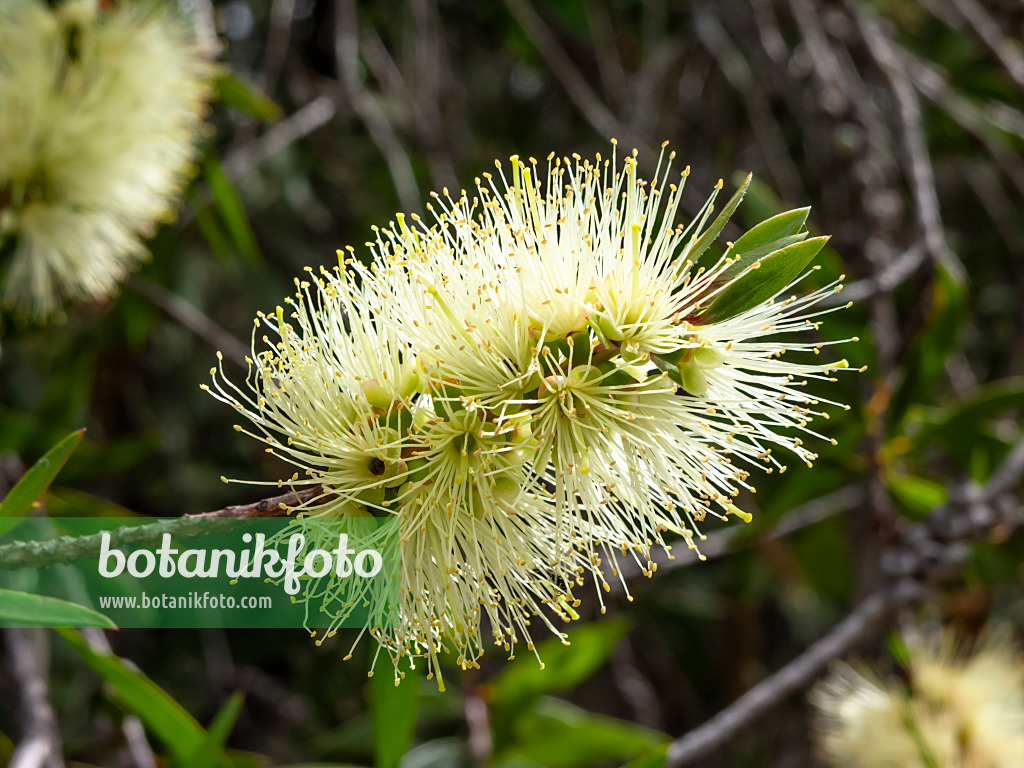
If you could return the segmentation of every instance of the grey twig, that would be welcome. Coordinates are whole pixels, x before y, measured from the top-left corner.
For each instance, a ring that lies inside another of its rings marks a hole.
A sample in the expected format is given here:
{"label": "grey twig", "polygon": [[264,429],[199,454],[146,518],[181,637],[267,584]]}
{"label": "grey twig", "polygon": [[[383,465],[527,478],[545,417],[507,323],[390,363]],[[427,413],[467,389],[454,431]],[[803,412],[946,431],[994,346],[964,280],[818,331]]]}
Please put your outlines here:
{"label": "grey twig", "polygon": [[493,751],[493,741],[491,735],[490,717],[486,700],[475,690],[469,690],[464,697],[464,707],[465,717],[469,734],[468,743],[470,753],[474,766],[484,766],[489,765],[491,755]]}
{"label": "grey twig", "polygon": [[766,714],[785,698],[809,684],[831,660],[844,654],[862,640],[872,635],[892,609],[888,593],[875,593],[865,600],[829,633],[780,670],[767,678],[701,726],[671,743],[668,749],[665,762],[666,768],[676,768],[700,760],[737,735],[755,720]]}
{"label": "grey twig", "polygon": [[965,279],[964,271],[946,242],[932,165],[925,138],[919,100],[909,77],[897,52],[897,46],[883,30],[881,24],[857,3],[849,0],[848,4],[870,53],[888,79],[897,104],[897,112],[909,165],[909,173],[919,222],[927,249],[934,260],[942,265],[953,275],[961,280]]}
{"label": "grey twig", "polygon": [[831,660],[845,654],[859,642],[874,635],[882,623],[900,607],[922,601],[933,585],[959,571],[966,554],[966,544],[984,537],[999,528],[1014,528],[1024,521],[1019,510],[1008,516],[1000,499],[1018,483],[1024,470],[1024,442],[1018,442],[982,489],[957,488],[949,503],[933,510],[925,521],[909,528],[899,541],[882,553],[880,565],[895,587],[879,590],[866,599],[829,633],[784,667],[764,680],[711,719],[670,745],[665,764],[669,768],[687,765],[704,757],[734,737],[789,696],[809,684]]}
{"label": "grey twig", "polygon": [[552,73],[561,83],[569,97],[587,120],[598,132],[608,137],[617,137],[636,148],[649,157],[656,156],[651,147],[639,137],[633,135],[600,99],[592,89],[543,19],[527,0],[505,0],[506,5],[547,63]]}
{"label": "grey twig", "polygon": [[[788,536],[798,531],[853,508],[864,501],[864,495],[860,488],[850,485],[792,508],[768,531],[749,541],[749,546],[756,546]],[[709,534],[699,545],[699,551],[706,561],[718,559],[739,549],[736,542],[743,530],[739,525],[733,525],[726,529]],[[662,551],[652,551],[651,558],[659,573],[691,566],[700,560],[696,551],[685,549],[674,554],[672,560]],[[639,566],[632,559],[620,558],[617,567],[621,570],[623,579],[627,582],[641,574]],[[621,591],[621,584],[618,579],[608,579],[612,592]]]}
{"label": "grey twig", "polygon": [[952,0],[954,6],[973,31],[1001,62],[1010,76],[1020,87],[1024,88],[1024,55],[1020,53],[1018,41],[1009,38],[1003,34],[998,24],[988,13],[983,5],[975,0]]}
{"label": "grey twig", "polygon": [[[334,497],[319,484],[307,488],[243,505],[230,506],[215,511],[181,517],[133,527],[123,527],[110,531],[110,546],[117,547],[128,545],[143,546],[160,541],[164,533],[185,536],[210,529],[208,520],[219,518],[260,518],[285,516],[294,508],[308,501],[328,501]],[[0,570],[13,570],[71,563],[81,559],[98,557],[104,533],[75,537],[66,536],[48,541],[25,541],[0,546]]]}
{"label": "grey twig", "polygon": [[133,715],[126,715],[122,722],[122,729],[135,765],[139,768],[158,768],[155,755],[146,737],[145,730],[139,718]]}
{"label": "grey twig", "polygon": [[386,115],[374,98],[366,89],[360,78],[359,69],[359,20],[354,0],[336,0],[335,7],[336,18],[334,44],[339,77],[343,92],[354,110],[366,127],[371,139],[381,152],[389,169],[402,208],[413,213],[420,209],[420,197],[411,162]]}
{"label": "grey twig", "polygon": [[270,13],[270,20],[266,46],[263,61],[263,85],[268,92],[272,92],[277,82],[279,74],[287,56],[295,7],[295,0],[273,0]]}
{"label": "grey twig", "polygon": [[802,196],[800,175],[790,156],[780,129],[772,114],[769,102],[742,53],[729,36],[713,4],[702,3],[696,7],[695,20],[697,35],[703,46],[716,61],[723,74],[742,99],[746,112],[763,148],[765,162],[782,194],[789,199],[798,199]]}
{"label": "grey twig", "polygon": [[185,328],[208,343],[211,347],[222,352],[228,359],[242,366],[250,350],[207,315],[190,303],[168,290],[133,274],[127,281],[127,286],[159,308]]}
{"label": "grey twig", "polygon": [[231,152],[224,161],[223,165],[226,174],[236,180],[242,178],[261,163],[328,123],[336,113],[336,106],[333,100],[325,96],[320,96],[305,105],[294,113],[275,125],[255,140]]}
{"label": "grey twig", "polygon": [[826,298],[822,303],[823,306],[834,306],[852,301],[859,302],[881,293],[890,292],[911,277],[925,260],[926,251],[922,243],[916,242],[904,252],[890,261],[874,276],[845,285],[842,291]]}
{"label": "grey twig", "polygon": [[64,768],[59,730],[55,714],[49,699],[47,679],[47,666],[48,644],[44,631],[40,629],[5,629],[4,633],[10,654],[12,672],[20,690],[24,735],[12,756],[7,768]]}

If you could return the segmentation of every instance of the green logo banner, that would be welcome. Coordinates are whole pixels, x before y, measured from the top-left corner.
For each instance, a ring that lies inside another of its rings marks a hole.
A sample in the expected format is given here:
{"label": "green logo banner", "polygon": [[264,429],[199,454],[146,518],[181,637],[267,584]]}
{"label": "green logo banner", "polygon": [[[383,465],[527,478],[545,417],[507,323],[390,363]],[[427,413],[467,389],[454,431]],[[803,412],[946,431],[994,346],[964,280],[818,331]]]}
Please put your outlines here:
{"label": "green logo banner", "polygon": [[23,518],[5,538],[24,559],[55,563],[47,566],[21,567],[10,546],[5,548],[9,562],[0,563],[0,626],[31,625],[31,613],[3,611],[3,603],[13,592],[68,601],[99,612],[120,628],[277,628],[300,627],[324,632],[345,627],[390,627],[397,619],[400,572],[397,517],[319,517],[289,518],[188,518],[180,519],[69,517]]}

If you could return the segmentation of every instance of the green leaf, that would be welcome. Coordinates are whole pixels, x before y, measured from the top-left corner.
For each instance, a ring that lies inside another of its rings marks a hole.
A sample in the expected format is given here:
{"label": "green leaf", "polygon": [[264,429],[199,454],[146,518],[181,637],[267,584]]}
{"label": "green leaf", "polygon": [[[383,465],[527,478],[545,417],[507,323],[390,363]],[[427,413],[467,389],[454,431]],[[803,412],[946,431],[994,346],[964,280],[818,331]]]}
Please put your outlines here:
{"label": "green leaf", "polygon": [[713,301],[702,318],[703,322],[721,322],[768,300],[796,279],[830,238],[826,236],[807,239],[771,253],[752,265],[723,290]]}
{"label": "green leaf", "polygon": [[625,623],[621,621],[594,622],[577,628],[572,633],[571,645],[565,645],[556,637],[539,644],[537,651],[544,664],[543,670],[531,657],[509,665],[489,683],[491,706],[495,713],[495,723],[510,720],[533,701],[544,695],[572,688],[584,680],[605,663],[626,629]]}
{"label": "green leaf", "polygon": [[782,238],[797,235],[804,226],[810,211],[810,206],[778,214],[758,224],[749,230],[734,243],[732,249],[735,254],[743,254],[776,241]]}
{"label": "green leaf", "polygon": [[264,92],[257,86],[246,78],[234,72],[228,72],[216,78],[215,85],[218,100],[226,105],[237,109],[246,114],[265,122],[277,122],[283,115],[281,108]]}
{"label": "green leaf", "polygon": [[235,187],[224,172],[219,160],[211,153],[203,163],[203,175],[213,197],[214,204],[226,227],[234,248],[242,259],[250,264],[259,264],[262,260],[257,243],[248,218]]}
{"label": "green leaf", "polygon": [[142,673],[127,666],[124,661],[113,655],[94,651],[79,634],[71,630],[57,630],[74,651],[106,682],[113,688],[117,699],[125,708],[139,717],[151,732],[161,740],[177,760],[185,761],[205,744],[206,735],[199,723],[179,704],[157,685]]}
{"label": "green leaf", "polygon": [[684,257],[696,263],[700,257],[715,240],[724,228],[742,201],[752,179],[752,174],[749,174],[711,225],[698,239],[693,245],[684,251]]}
{"label": "green leaf", "polygon": [[33,465],[10,491],[0,504],[0,537],[8,532],[44,493],[64,465],[71,454],[80,443],[85,431],[81,429],[71,433],[53,447]]}
{"label": "green leaf", "polygon": [[1014,377],[983,384],[968,398],[936,410],[929,414],[920,432],[913,439],[916,445],[927,447],[939,442],[962,451],[969,449],[977,432],[990,420],[1009,410],[1024,407],[1024,377]]}
{"label": "green leaf", "polygon": [[627,764],[626,768],[663,768],[667,758],[668,744],[663,744],[647,752],[632,760]]}
{"label": "green leaf", "polygon": [[376,674],[370,679],[369,694],[373,727],[375,764],[376,768],[396,768],[409,748],[414,733],[419,690],[419,666],[414,672],[404,663],[405,679],[397,686],[391,674]]}
{"label": "green leaf", "polygon": [[924,478],[906,475],[890,477],[887,481],[887,486],[890,492],[912,512],[922,515],[926,514],[944,503],[948,500],[948,492],[944,486]]}
{"label": "green leaf", "polygon": [[231,764],[225,758],[223,748],[239,716],[244,699],[244,695],[240,692],[235,692],[221,708],[210,723],[202,744],[191,757],[181,762],[185,768],[212,768],[216,766]]}
{"label": "green leaf", "polygon": [[87,607],[55,598],[4,589],[0,589],[0,621],[8,621],[32,626],[53,627],[99,627],[109,629],[117,629],[116,625],[107,617]]}
{"label": "green leaf", "polygon": [[[937,263],[931,290],[931,300],[926,321],[901,359],[900,371],[903,376],[890,401],[886,415],[889,436],[901,434],[907,414],[913,404],[927,402],[935,385],[945,377],[946,361],[959,347],[960,333],[968,316],[968,293],[953,275]],[[962,440],[961,444],[971,442]]]}
{"label": "green leaf", "polygon": [[513,741],[500,757],[506,759],[512,756],[532,761],[550,768],[574,768],[619,762],[636,758],[668,742],[668,736],[625,721],[592,714],[566,702],[550,697],[544,697],[534,711],[520,719]]}

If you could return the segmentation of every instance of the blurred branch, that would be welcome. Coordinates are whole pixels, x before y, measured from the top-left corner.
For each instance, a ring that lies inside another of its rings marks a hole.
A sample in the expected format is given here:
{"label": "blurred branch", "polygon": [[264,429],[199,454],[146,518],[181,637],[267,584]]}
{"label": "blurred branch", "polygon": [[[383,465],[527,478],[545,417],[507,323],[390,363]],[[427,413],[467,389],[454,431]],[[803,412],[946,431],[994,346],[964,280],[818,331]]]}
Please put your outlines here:
{"label": "blurred branch", "polygon": [[[993,138],[985,129],[985,125],[991,125],[1001,130],[1008,130],[1004,125],[996,123],[990,116],[990,111],[980,107],[949,86],[948,80],[937,66],[922,61],[905,50],[903,59],[915,85],[925,97],[934,103],[983,145],[1021,194],[1024,195],[1024,165],[1016,154]],[[1010,130],[1014,134],[1024,138],[1024,131]],[[1010,126],[1017,129],[1023,126]]]}
{"label": "blurred branch", "polygon": [[853,0],[846,1],[855,19],[870,53],[888,79],[898,107],[897,111],[903,136],[904,149],[908,158],[911,184],[918,214],[918,221],[923,233],[926,247],[931,257],[957,279],[964,281],[965,272],[946,242],[932,165],[923,128],[920,104],[912,83],[897,52],[898,45],[887,36],[878,21]]}
{"label": "blurred branch", "polygon": [[420,209],[421,201],[411,162],[388,119],[380,106],[363,85],[359,72],[359,20],[354,0],[335,0],[335,26],[334,45],[339,79],[344,93],[357,115],[361,118],[372,140],[384,157],[389,169],[402,209],[413,213]]}
{"label": "blurred branch", "polygon": [[272,93],[276,85],[279,74],[287,56],[290,38],[292,22],[295,10],[296,0],[273,0],[270,13],[267,40],[263,61],[263,86],[268,93]]}
{"label": "blurred branch", "polygon": [[493,742],[491,733],[490,717],[487,702],[476,688],[466,691],[464,698],[464,709],[468,732],[468,745],[471,758],[474,766],[488,766],[493,752]]}
{"label": "blurred branch", "polygon": [[158,307],[185,328],[208,343],[214,349],[222,352],[226,358],[240,365],[244,365],[249,352],[248,348],[195,306],[163,287],[133,274],[126,283],[129,288]]}
{"label": "blurred branch", "polygon": [[542,17],[536,12],[528,0],[504,0],[506,5],[547,63],[553,75],[560,80],[569,97],[596,131],[607,137],[617,137],[624,143],[637,149],[649,158],[657,155],[641,137],[637,136],[612,113],[593,91],[583,75],[572,61]]}
{"label": "blurred branch", "polygon": [[144,727],[140,719],[134,715],[126,715],[122,722],[122,729],[133,760],[137,768],[158,768],[156,757],[146,737]]}
{"label": "blurred branch", "polygon": [[753,722],[778,706],[779,702],[809,684],[831,660],[844,654],[862,640],[874,634],[878,627],[888,616],[892,609],[888,593],[880,592],[868,597],[828,634],[783,668],[767,678],[703,725],[671,743],[666,754],[665,768],[674,768],[692,763],[705,757],[747,728]]}
{"label": "blurred branch", "polygon": [[[701,561],[700,556],[706,561],[717,559],[745,547],[755,547],[784,537],[853,508],[864,502],[864,495],[860,488],[850,485],[792,508],[771,528],[758,536],[741,544],[736,543],[743,535],[743,528],[737,524],[707,535],[705,540],[700,543],[699,551],[686,549],[670,558],[664,551],[651,552],[651,558],[658,572],[680,569]],[[621,573],[623,580],[628,581],[640,575],[640,567],[634,560],[622,558],[616,566]],[[612,592],[622,592],[621,582],[617,579],[609,579]]]}
{"label": "blurred branch", "polygon": [[1024,442],[1023,438],[1014,447],[982,489],[963,486],[953,491],[950,502],[933,510],[923,522],[909,527],[899,539],[882,553],[881,566],[893,587],[879,590],[863,601],[829,633],[784,667],[764,680],[714,717],[670,745],[665,764],[666,768],[677,768],[701,759],[736,736],[791,695],[809,684],[831,660],[845,654],[863,640],[874,636],[885,620],[901,608],[919,604],[939,582],[958,572],[967,554],[967,544],[999,532],[1004,535],[1024,523],[1024,509],[1007,494],[1017,485],[1024,470]]}
{"label": "blurred branch", "polygon": [[243,177],[261,163],[328,123],[336,113],[336,106],[333,100],[325,96],[320,96],[305,105],[294,113],[275,125],[255,140],[229,153],[223,163],[225,174],[236,180]]}
{"label": "blurred branch", "polygon": [[921,242],[915,242],[912,246],[897,257],[888,262],[875,276],[847,284],[842,291],[831,295],[822,302],[822,306],[837,306],[851,301],[858,302],[872,297],[880,293],[890,292],[911,277],[925,260],[926,250]]}
{"label": "blurred branch", "polygon": [[1012,40],[1003,34],[998,24],[988,13],[984,6],[974,0],[952,0],[952,4],[975,33],[1002,63],[1008,74],[1020,87],[1024,88],[1024,58],[1019,49],[1019,41]]}
{"label": "blurred branch", "polygon": [[707,51],[716,61],[723,74],[735,90],[741,95],[748,118],[758,137],[765,162],[783,197],[793,200],[801,199],[803,195],[799,172],[792,160],[781,131],[773,116],[769,102],[742,53],[729,36],[713,4],[701,2],[695,10],[695,21],[697,36]]}
{"label": "blurred branch", "polygon": [[61,740],[55,714],[49,698],[47,679],[47,660],[49,644],[42,629],[7,629],[3,631],[10,654],[11,668],[20,690],[21,700],[20,714],[23,720],[24,736],[11,757],[8,768],[63,768],[65,764],[62,755]]}
{"label": "blurred branch", "polygon": [[43,567],[74,562],[82,559],[98,557],[104,535],[110,534],[110,547],[130,545],[144,546],[159,542],[165,533],[184,536],[210,530],[209,519],[263,518],[288,516],[294,508],[311,501],[328,502],[334,498],[333,494],[318,484],[311,487],[243,505],[230,506],[210,512],[194,514],[133,527],[122,527],[108,532],[76,537],[65,536],[49,541],[25,541],[0,546],[0,571]]}

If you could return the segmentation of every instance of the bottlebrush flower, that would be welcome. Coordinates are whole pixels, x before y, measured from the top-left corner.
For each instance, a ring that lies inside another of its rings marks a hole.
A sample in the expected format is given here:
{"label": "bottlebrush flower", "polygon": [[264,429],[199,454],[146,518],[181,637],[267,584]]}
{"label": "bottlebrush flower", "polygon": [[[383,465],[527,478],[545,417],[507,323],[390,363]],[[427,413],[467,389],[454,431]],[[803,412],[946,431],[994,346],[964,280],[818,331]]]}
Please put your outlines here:
{"label": "bottlebrush flower", "polygon": [[1024,764],[1024,660],[1002,634],[981,644],[972,654],[965,653],[951,633],[929,642],[907,643],[906,683],[878,678],[870,670],[842,665],[812,691],[811,700],[818,711],[817,746],[831,765],[853,768],[860,766],[970,766],[974,768],[1008,768]]}
{"label": "bottlebrush flower", "polygon": [[[433,656],[450,639],[463,666],[472,666],[482,651],[480,613],[487,613],[494,640],[509,651],[530,638],[531,622],[573,619],[587,572],[607,591],[609,576],[622,579],[616,557],[631,556],[651,575],[650,548],[671,545],[670,532],[695,549],[699,523],[709,515],[750,517],[732,504],[756,466],[784,471],[782,447],[809,464],[816,456],[803,443],[823,403],[801,388],[810,379],[825,379],[848,364],[789,361],[790,353],[818,353],[828,343],[790,337],[818,329],[821,300],[840,288],[832,282],[801,297],[789,295],[827,238],[809,238],[804,226],[809,209],[786,212],[756,226],[715,258],[708,252],[743,197],[749,178],[712,221],[712,211],[721,183],[694,221],[680,226],[675,220],[688,168],[673,182],[669,154],[650,184],[638,179],[635,152],[620,169],[613,159],[550,158],[546,172],[512,157],[511,176],[484,174],[472,196],[435,195],[430,226],[414,214],[376,232],[369,266],[347,255],[338,271],[301,288],[293,317],[264,318],[282,339],[257,357],[249,383],[256,397],[220,388],[221,399],[238,403],[280,453],[349,503],[366,499],[365,469],[373,457],[396,472],[374,487],[379,511],[399,518],[402,542],[402,630],[377,635],[395,656]],[[377,452],[352,442],[372,433]]]}
{"label": "bottlebrush flower", "polygon": [[38,0],[8,0],[0,6],[0,200],[0,245],[6,244],[3,303],[25,316],[39,320],[59,313],[61,300],[99,299],[110,295],[124,276],[146,253],[142,240],[152,234],[158,221],[170,219],[197,152],[194,146],[208,94],[211,65],[192,42],[183,21],[148,4],[122,3],[108,11],[98,10],[95,3],[75,0],[51,7]]}

